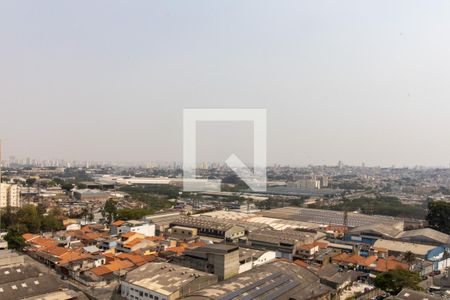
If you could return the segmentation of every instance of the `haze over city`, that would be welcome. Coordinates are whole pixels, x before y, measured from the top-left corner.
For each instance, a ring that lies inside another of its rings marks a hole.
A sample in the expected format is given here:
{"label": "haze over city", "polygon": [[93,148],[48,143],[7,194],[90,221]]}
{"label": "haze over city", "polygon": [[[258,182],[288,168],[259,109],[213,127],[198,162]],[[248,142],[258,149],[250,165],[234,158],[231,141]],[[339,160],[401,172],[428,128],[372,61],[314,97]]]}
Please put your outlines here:
{"label": "haze over city", "polygon": [[133,0],[39,0],[1,0],[0,9],[0,300],[450,300],[450,2],[409,0],[346,1],[326,0]]}
{"label": "haze over city", "polygon": [[[447,15],[450,5],[449,1],[433,1],[433,6],[423,1],[319,1],[280,1],[265,3],[258,1],[94,1],[63,2],[59,1],[1,1],[0,6],[0,102],[1,106],[0,135],[4,144],[4,159],[9,156],[49,159],[122,161],[182,161],[182,113],[184,108],[266,108],[268,116],[268,162],[294,165],[323,164],[334,165],[339,161],[354,165],[447,166],[450,161],[450,130],[448,118],[450,91],[448,83],[450,63],[450,20]],[[239,128],[198,129],[204,134],[201,142],[205,152],[200,161],[221,161],[230,153],[246,152],[252,132],[248,123]]]}

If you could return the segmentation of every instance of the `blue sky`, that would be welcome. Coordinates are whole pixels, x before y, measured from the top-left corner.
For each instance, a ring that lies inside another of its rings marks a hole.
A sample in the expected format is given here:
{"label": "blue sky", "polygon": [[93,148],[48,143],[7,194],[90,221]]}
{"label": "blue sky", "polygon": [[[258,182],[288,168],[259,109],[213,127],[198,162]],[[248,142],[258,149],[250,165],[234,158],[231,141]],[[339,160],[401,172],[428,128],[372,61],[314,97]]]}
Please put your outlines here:
{"label": "blue sky", "polygon": [[[450,75],[450,2],[446,1],[1,1],[0,6],[0,137],[4,140],[5,155],[22,157],[133,161],[182,160],[182,109],[187,108],[266,108],[268,112],[268,163],[311,164],[335,164],[339,160],[352,164],[383,165],[447,165],[450,161]],[[220,160],[230,152],[246,154],[251,132],[244,124],[242,130],[227,131],[226,126],[206,128],[201,160]]]}

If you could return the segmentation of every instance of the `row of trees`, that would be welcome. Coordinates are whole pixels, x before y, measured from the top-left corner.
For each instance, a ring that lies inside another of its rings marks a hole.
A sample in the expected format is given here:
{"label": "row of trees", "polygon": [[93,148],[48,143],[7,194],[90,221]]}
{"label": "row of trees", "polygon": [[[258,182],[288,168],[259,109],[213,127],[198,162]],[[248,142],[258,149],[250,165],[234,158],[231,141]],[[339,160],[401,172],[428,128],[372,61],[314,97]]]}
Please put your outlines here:
{"label": "row of trees", "polygon": [[442,201],[430,201],[428,204],[428,214],[426,218],[428,222],[430,227],[443,232],[450,234],[450,203]]}
{"label": "row of trees", "polygon": [[20,249],[23,245],[22,233],[37,233],[51,231],[55,231],[64,229],[63,222],[64,216],[61,210],[56,208],[51,210],[47,213],[44,207],[41,205],[36,206],[29,204],[17,209],[7,208],[2,212],[1,225],[1,229],[7,229],[7,234],[5,238],[8,243],[10,248]]}
{"label": "row of trees", "polygon": [[318,208],[335,210],[360,211],[366,214],[386,215],[390,216],[399,217],[423,219],[426,215],[426,209],[419,206],[411,205],[402,203],[397,197],[379,196],[373,198],[363,197],[352,199],[344,199],[342,203],[332,206],[310,205],[311,208]]}
{"label": "row of trees", "polygon": [[155,213],[156,209],[151,207],[143,208],[128,208],[118,209],[115,201],[111,199],[106,201],[102,214],[103,216],[110,225],[113,221],[117,219],[124,220],[129,220],[140,219],[145,216]]}

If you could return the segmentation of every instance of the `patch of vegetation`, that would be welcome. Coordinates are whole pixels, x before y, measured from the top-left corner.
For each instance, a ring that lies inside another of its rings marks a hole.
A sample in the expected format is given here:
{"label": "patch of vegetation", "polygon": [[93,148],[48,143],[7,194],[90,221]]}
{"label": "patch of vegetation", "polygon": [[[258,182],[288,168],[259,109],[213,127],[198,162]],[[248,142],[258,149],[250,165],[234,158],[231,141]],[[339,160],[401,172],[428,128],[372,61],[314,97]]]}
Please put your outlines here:
{"label": "patch of vegetation", "polygon": [[175,186],[169,185],[138,185],[134,186],[124,186],[118,189],[121,191],[130,194],[134,199],[134,195],[142,194],[146,194],[151,195],[151,194],[165,196],[169,198],[175,198],[179,196],[179,191],[180,193],[181,189]]}
{"label": "patch of vegetation", "polygon": [[64,229],[63,223],[64,215],[59,209],[52,209],[49,213],[45,214],[37,207],[33,205],[24,205],[22,208],[14,210],[8,208],[2,212],[2,220],[1,228],[6,228],[8,232],[5,238],[10,248],[19,249],[23,246],[21,235],[25,233],[39,233],[42,231],[55,231]]}
{"label": "patch of vegetation", "polygon": [[117,215],[116,219],[121,220],[135,220],[140,219],[145,216],[153,214],[157,211],[156,210],[151,208],[135,209],[126,208],[124,209],[120,209],[117,211]]}
{"label": "patch of vegetation", "polygon": [[375,198],[362,197],[354,199],[344,199],[342,203],[332,206],[324,206],[312,205],[311,208],[318,208],[342,211],[346,210],[349,211],[360,211],[361,213],[373,215],[385,215],[397,217],[424,219],[426,215],[426,210],[419,206],[404,204],[398,198],[394,197],[379,196]]}
{"label": "patch of vegetation", "polygon": [[234,174],[227,176],[222,179],[222,191],[238,192],[239,191],[247,190],[249,189],[248,185],[235,174]]}
{"label": "patch of vegetation", "polygon": [[450,234],[450,203],[442,201],[430,201],[428,204],[428,214],[426,218],[428,222],[430,227],[443,232]]}
{"label": "patch of vegetation", "polygon": [[[168,201],[168,198],[178,198],[180,189],[176,187],[163,185],[156,185],[154,186],[126,186],[121,188],[120,190],[127,193],[135,200],[143,203],[146,205],[146,209],[152,213],[162,209],[166,209],[172,207],[172,203]],[[124,211],[122,213],[126,214],[128,212]]]}
{"label": "patch of vegetation", "polygon": [[389,293],[393,294],[397,294],[404,288],[409,288],[419,290],[418,284],[421,280],[420,276],[418,273],[407,270],[400,269],[396,269],[379,275],[375,279],[375,286]]}

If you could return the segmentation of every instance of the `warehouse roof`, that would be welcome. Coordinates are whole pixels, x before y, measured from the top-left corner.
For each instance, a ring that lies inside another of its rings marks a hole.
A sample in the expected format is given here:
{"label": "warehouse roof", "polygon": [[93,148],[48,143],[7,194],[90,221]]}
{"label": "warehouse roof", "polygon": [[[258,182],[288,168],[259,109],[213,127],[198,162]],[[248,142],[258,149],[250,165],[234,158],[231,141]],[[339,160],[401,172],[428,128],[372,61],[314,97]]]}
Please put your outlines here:
{"label": "warehouse roof", "polygon": [[196,279],[200,277],[208,277],[212,280],[215,280],[215,275],[210,274],[189,268],[167,263],[158,263],[154,262],[152,263],[148,263],[128,273],[126,277],[125,281],[129,283],[167,296],[172,294]]}
{"label": "warehouse roof", "polygon": [[22,280],[32,277],[36,277],[40,274],[38,270],[31,266],[27,266],[23,265],[21,266],[4,268],[0,269],[0,284]]}
{"label": "warehouse roof", "polygon": [[421,229],[411,230],[402,232],[397,235],[396,237],[397,239],[408,240],[412,240],[416,238],[423,238],[428,239],[434,241],[438,243],[446,244],[450,243],[450,236],[446,234],[436,230],[429,228],[423,228]]}
{"label": "warehouse roof", "polygon": [[376,241],[375,240],[374,247],[383,248],[387,249],[388,251],[392,251],[402,253],[408,252],[409,251],[415,254],[420,256],[424,256],[431,250],[435,248],[435,246],[425,245],[423,244],[411,243],[399,241],[396,241],[380,239]]}
{"label": "warehouse roof", "polygon": [[[344,225],[344,211],[336,211],[328,210],[293,207],[282,207],[284,208],[279,208],[263,211],[263,216],[268,217],[291,220],[296,220],[304,222],[308,222],[326,225]],[[388,216],[372,215],[367,215],[353,212],[349,212],[347,220],[348,226],[353,227],[371,224],[383,224],[392,225],[400,222],[404,222],[404,220],[400,218],[396,218]]]}
{"label": "warehouse roof", "polygon": [[55,291],[59,290],[59,283],[55,280],[53,276],[47,275],[42,275],[44,276],[35,277],[17,281],[6,283],[0,285],[0,299],[10,299],[8,300],[22,299],[36,296],[49,293]]}
{"label": "warehouse roof", "polygon": [[292,229],[280,230],[263,229],[258,231],[252,232],[247,236],[250,241],[257,241],[275,244],[281,243],[286,244],[294,244],[298,241],[306,243],[311,243],[326,235],[318,232],[309,232],[293,230]]}
{"label": "warehouse roof", "polygon": [[387,238],[393,238],[403,231],[403,227],[398,224],[396,226],[379,223],[373,223],[375,224],[371,224],[359,226],[354,228],[349,231],[349,233],[356,234],[373,234]]}
{"label": "warehouse roof", "polygon": [[240,227],[243,231],[245,227],[235,225],[231,220],[224,220],[208,217],[201,217],[203,216],[198,217],[181,216],[170,223],[173,226],[182,226],[194,228],[210,229],[220,231],[227,231],[235,227]]}
{"label": "warehouse roof", "polygon": [[305,299],[318,298],[328,293],[331,289],[321,284],[318,277],[308,270],[289,262],[281,261],[274,262],[262,265],[217,284],[212,285],[199,291],[193,293],[184,299],[219,299],[224,300],[253,299],[288,299],[291,297],[295,299]]}
{"label": "warehouse roof", "polygon": [[434,300],[443,299],[423,292],[417,291],[411,289],[405,288],[396,296],[391,297],[388,299],[417,300]]}

